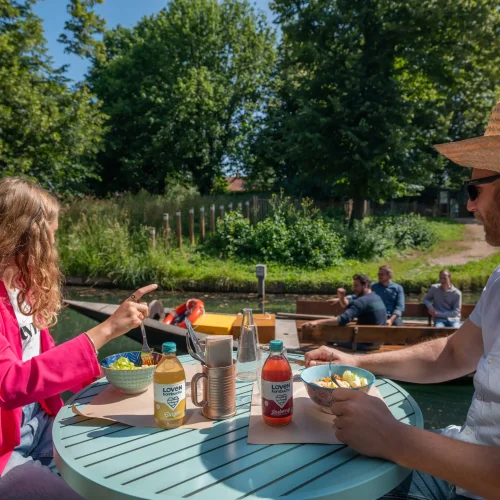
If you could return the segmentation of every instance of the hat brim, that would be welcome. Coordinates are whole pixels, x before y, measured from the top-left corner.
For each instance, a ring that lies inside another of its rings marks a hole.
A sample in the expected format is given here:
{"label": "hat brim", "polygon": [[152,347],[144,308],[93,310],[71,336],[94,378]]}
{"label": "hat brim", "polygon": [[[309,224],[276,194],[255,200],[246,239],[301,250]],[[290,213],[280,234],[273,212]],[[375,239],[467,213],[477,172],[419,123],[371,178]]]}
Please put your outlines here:
{"label": "hat brim", "polygon": [[435,145],[436,150],[442,155],[461,166],[479,169],[500,172],[500,136],[496,135],[492,136],[485,136],[449,143]]}

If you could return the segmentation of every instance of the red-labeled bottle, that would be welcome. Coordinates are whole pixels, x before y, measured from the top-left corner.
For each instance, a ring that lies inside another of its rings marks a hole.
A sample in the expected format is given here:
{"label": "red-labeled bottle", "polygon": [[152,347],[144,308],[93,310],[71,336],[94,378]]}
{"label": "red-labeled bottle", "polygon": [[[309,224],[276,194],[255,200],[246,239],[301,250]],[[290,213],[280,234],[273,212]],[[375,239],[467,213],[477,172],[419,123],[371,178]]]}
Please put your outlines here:
{"label": "red-labeled bottle", "polygon": [[293,407],[293,379],[292,370],[284,352],[282,340],[272,340],[270,343],[270,354],[265,362],[262,370],[261,379],[262,412],[264,420],[268,425],[275,426],[283,426],[288,424],[292,421]]}

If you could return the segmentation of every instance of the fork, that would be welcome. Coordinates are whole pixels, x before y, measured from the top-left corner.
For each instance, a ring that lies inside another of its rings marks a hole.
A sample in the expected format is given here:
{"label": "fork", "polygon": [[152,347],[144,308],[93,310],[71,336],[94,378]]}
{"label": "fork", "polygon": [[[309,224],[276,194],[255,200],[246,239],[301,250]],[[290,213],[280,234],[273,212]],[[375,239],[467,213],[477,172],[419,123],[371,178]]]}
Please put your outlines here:
{"label": "fork", "polygon": [[332,352],[330,357],[329,364],[329,377],[331,381],[333,381],[332,374],[332,366],[333,356],[333,352]]}
{"label": "fork", "polygon": [[141,352],[141,357],[142,365],[150,366],[154,364],[154,358],[152,354],[152,351],[149,346],[147,342],[145,327],[142,321],[140,325],[143,341]]}

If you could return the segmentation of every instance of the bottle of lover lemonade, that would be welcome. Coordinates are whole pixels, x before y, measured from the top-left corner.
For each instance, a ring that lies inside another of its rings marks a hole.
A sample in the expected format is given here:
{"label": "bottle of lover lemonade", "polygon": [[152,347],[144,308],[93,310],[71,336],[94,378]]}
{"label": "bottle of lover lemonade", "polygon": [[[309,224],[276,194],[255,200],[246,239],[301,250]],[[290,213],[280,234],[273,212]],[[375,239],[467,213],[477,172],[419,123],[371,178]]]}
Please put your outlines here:
{"label": "bottle of lover lemonade", "polygon": [[172,429],[178,427],[183,424],[185,414],[186,404],[185,373],[182,365],[176,357],[176,344],[173,342],[165,342],[162,346],[162,357],[156,368],[153,379],[154,385],[154,415],[157,426],[167,429]]}
{"label": "bottle of lover lemonade", "polygon": [[270,354],[265,362],[262,370],[261,379],[262,412],[265,423],[272,426],[283,426],[288,424],[292,421],[293,407],[293,379],[292,370],[284,352],[282,340],[272,340],[270,343]]}

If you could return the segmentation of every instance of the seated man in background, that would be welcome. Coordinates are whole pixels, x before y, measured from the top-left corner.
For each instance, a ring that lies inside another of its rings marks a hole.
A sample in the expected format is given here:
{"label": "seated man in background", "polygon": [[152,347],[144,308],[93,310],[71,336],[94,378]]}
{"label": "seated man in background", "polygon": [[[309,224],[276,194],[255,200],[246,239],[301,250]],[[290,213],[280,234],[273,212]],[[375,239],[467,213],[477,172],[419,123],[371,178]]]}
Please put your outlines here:
{"label": "seated man in background", "polygon": [[379,268],[378,273],[378,283],[373,284],[371,288],[373,292],[380,296],[385,305],[387,312],[387,319],[386,324],[389,326],[404,326],[401,317],[405,307],[405,299],[403,287],[400,285],[392,282],[392,270],[389,266],[385,265]]}
{"label": "seated man in background", "polygon": [[429,313],[433,318],[434,326],[439,327],[449,327],[460,328],[462,297],[461,292],[451,284],[451,273],[445,269],[440,272],[439,277],[440,283],[431,285],[427,293],[424,298],[424,304],[427,306]]}
{"label": "seated man in background", "polygon": [[[353,291],[356,297],[356,300],[351,300],[344,313],[335,318],[315,320],[302,324],[302,329],[314,328],[320,325],[333,326],[344,326],[357,318],[357,325],[374,325],[385,326],[387,321],[387,313],[385,305],[380,296],[372,292],[370,287],[371,283],[368,277],[362,274],[353,275]],[[365,350],[377,348],[380,344],[366,344],[360,343],[358,347]],[[342,347],[351,347],[351,342],[347,343],[337,343]]]}
{"label": "seated man in background", "polygon": [[[392,270],[389,266],[385,265],[379,268],[378,275],[379,282],[372,285],[371,290],[381,298],[385,305],[387,313],[386,324],[389,326],[404,326],[401,317],[405,307],[405,299],[403,287],[400,285],[392,282]],[[345,309],[351,305],[357,298],[357,294],[349,295],[346,294],[346,290],[342,288],[337,288],[337,297],[328,301],[332,306],[338,304]]]}

